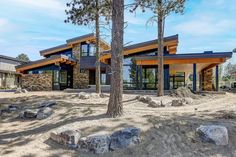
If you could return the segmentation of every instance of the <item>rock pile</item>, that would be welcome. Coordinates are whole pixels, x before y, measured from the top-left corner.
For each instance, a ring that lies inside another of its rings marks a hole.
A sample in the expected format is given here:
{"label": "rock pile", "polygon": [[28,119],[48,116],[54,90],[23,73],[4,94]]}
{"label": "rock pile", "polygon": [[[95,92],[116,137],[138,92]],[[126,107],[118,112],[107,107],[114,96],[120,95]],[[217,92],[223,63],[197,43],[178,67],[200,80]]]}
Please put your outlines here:
{"label": "rock pile", "polygon": [[189,97],[195,99],[199,98],[198,97],[196,94],[192,93],[192,92],[189,88],[185,87],[180,87],[174,91],[172,91],[170,95],[176,97],[184,98],[185,97]]}
{"label": "rock pile", "polygon": [[213,143],[217,145],[227,145],[228,143],[228,139],[229,139],[228,135],[228,131],[226,127],[219,125],[201,125],[200,127],[196,129],[197,134],[199,135],[203,142],[208,142]]}
{"label": "rock pile", "polygon": [[119,149],[123,149],[139,144],[141,141],[140,134],[141,130],[138,128],[132,127],[134,128],[128,128],[121,130],[117,131],[110,135],[97,135],[89,136],[81,138],[81,134],[80,131],[67,129],[65,128],[61,128],[56,131],[52,132],[50,136],[51,139],[69,148],[73,148],[73,149],[77,148],[86,151],[92,152],[96,154],[101,154]]}

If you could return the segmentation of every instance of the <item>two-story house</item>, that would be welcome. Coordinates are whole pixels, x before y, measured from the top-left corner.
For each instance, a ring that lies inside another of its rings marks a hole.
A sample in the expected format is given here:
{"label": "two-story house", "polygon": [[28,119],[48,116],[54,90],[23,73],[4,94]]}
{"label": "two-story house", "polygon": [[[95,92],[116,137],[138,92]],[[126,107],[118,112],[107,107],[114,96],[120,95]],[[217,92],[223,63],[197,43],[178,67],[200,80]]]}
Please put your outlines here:
{"label": "two-story house", "polygon": [[[82,77],[77,74],[86,73],[89,84],[95,84],[95,66],[96,62],[95,51],[95,37],[93,33],[67,40],[66,44],[40,51],[40,54],[45,58],[28,64],[17,66],[17,71],[26,74],[33,74],[50,73],[53,75],[52,82],[53,89],[78,88],[77,83]],[[218,65],[223,63],[228,59],[232,57],[232,52],[218,52],[206,51],[202,53],[193,53],[177,54],[177,49],[179,41],[178,38],[178,34],[164,38],[164,86],[165,90],[175,89],[182,86],[189,86],[193,91],[200,90],[211,90],[215,89],[218,90],[219,83],[218,74]],[[124,85],[124,89],[148,90],[157,89],[158,85],[157,73],[158,69],[157,54],[158,50],[157,39],[147,41],[131,45],[125,46],[123,54],[124,58],[123,71]],[[102,40],[100,44],[102,53],[100,58],[101,64],[101,83],[109,85],[111,72],[110,67],[111,60],[110,45]],[[215,83],[212,78],[213,75],[213,68],[215,68],[216,76]]]}

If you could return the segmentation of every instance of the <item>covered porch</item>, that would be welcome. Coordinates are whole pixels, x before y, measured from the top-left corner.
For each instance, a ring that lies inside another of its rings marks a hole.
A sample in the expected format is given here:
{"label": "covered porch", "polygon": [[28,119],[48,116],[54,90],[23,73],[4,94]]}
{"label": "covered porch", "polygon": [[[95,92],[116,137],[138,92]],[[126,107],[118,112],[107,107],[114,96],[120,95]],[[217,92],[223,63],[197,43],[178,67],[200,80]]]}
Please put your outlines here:
{"label": "covered porch", "polygon": [[[184,86],[189,88],[196,92],[197,91],[214,91],[212,90],[219,91],[219,65],[225,62],[229,58],[231,58],[232,54],[231,52],[227,53],[222,53],[204,52],[206,53],[192,54],[179,54],[171,55],[169,54],[164,56],[164,89],[169,90]],[[142,56],[138,57],[134,57],[135,62],[136,66],[136,89],[144,90],[157,89],[158,85],[157,72],[158,74],[158,67],[157,56]]]}

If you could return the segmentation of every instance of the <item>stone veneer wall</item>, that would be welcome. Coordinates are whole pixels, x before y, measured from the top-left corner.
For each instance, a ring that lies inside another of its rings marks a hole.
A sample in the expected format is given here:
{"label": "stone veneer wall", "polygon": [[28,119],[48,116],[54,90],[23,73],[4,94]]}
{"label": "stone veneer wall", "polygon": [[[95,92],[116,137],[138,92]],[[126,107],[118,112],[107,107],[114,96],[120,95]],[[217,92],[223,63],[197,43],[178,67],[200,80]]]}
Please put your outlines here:
{"label": "stone veneer wall", "polygon": [[27,89],[29,91],[51,91],[52,89],[52,75],[50,74],[26,74],[22,76],[21,81],[21,86],[23,89]]}
{"label": "stone veneer wall", "polygon": [[76,58],[77,62],[76,63],[73,67],[73,87],[74,89],[83,88],[87,88],[89,84],[89,74],[87,73],[80,73],[80,44],[78,44],[73,46],[72,51],[74,58]]}
{"label": "stone veneer wall", "polygon": [[203,73],[204,77],[203,75],[204,78],[203,83],[203,89],[206,91],[212,91],[213,89],[213,82],[212,78],[213,74],[213,69],[207,69],[209,70],[205,70]]}

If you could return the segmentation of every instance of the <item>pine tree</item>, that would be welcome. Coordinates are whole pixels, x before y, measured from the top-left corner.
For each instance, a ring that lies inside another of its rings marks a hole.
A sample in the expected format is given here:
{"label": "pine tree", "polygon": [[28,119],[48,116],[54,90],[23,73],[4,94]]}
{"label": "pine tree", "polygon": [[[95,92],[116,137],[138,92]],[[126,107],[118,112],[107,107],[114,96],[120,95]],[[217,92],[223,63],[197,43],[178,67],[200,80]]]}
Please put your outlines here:
{"label": "pine tree", "polygon": [[150,18],[147,22],[156,22],[158,26],[157,25],[158,37],[158,84],[158,96],[163,96],[164,94],[164,59],[163,55],[164,45],[163,39],[164,41],[164,33],[165,19],[169,14],[173,12],[176,13],[183,13],[184,9],[184,5],[186,0],[135,0],[134,7],[131,11],[132,12],[136,10],[136,9],[140,7],[144,13],[146,9],[147,9],[152,11],[154,15],[151,17]]}
{"label": "pine tree", "polygon": [[108,107],[107,114],[112,117],[117,117],[122,115],[123,113],[123,106],[122,102],[123,90],[123,44],[124,24],[124,0],[113,0],[112,3],[112,33],[111,54],[111,73],[112,71],[111,78],[111,88],[109,102]]}
{"label": "pine tree", "polygon": [[100,29],[101,21],[109,22],[110,12],[110,4],[111,4],[110,0],[72,0],[71,2],[67,3],[67,7],[69,7],[69,10],[66,10],[67,18],[65,21],[66,23],[69,22],[76,25],[95,26],[96,42],[96,92],[100,94],[101,92],[101,85],[100,77],[101,73],[100,66]]}

